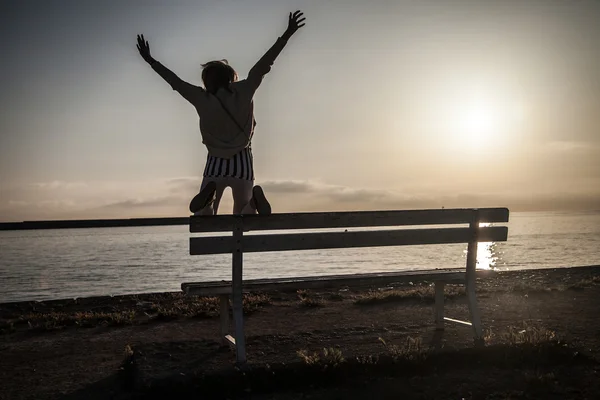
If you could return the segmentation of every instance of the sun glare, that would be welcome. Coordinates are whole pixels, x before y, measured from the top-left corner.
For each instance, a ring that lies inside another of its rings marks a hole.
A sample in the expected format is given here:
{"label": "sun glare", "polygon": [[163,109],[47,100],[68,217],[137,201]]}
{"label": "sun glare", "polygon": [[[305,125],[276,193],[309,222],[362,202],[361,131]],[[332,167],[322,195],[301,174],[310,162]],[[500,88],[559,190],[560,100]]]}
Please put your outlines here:
{"label": "sun glare", "polygon": [[486,133],[492,131],[495,124],[494,117],[492,110],[486,108],[480,105],[476,105],[470,109],[465,113],[465,127],[468,132],[472,132],[473,134],[480,133]]}
{"label": "sun glare", "polygon": [[[528,114],[527,101],[518,90],[512,91],[508,85],[500,85],[496,82],[487,84],[448,84],[448,89],[441,85],[423,98],[422,107],[415,108],[418,125],[414,125],[419,132],[423,132],[426,135],[415,135],[415,139],[442,151],[456,160],[461,157],[469,157],[473,155],[504,154],[503,150],[509,149],[520,135],[525,134]],[[402,121],[398,121],[398,128],[403,129]]]}
{"label": "sun glare", "polygon": [[452,124],[449,128],[453,131],[453,139],[458,146],[465,149],[478,150],[484,150],[498,145],[504,141],[504,137],[516,128],[523,119],[523,113],[518,103],[504,99],[499,96],[488,96],[476,95],[466,101],[455,104],[453,108]]}
{"label": "sun glare", "polygon": [[495,133],[498,123],[496,116],[492,108],[483,103],[477,103],[471,105],[465,109],[459,128],[464,138],[465,145],[470,144],[480,145],[489,140]]}

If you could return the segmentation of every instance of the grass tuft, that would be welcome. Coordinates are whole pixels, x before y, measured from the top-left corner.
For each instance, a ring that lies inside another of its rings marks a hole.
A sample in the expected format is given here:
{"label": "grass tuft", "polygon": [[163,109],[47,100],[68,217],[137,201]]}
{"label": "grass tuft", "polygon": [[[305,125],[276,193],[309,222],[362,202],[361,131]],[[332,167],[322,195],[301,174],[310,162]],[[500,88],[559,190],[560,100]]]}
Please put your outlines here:
{"label": "grass tuft", "polygon": [[298,290],[297,293],[300,303],[301,306],[304,307],[312,308],[321,307],[325,304],[323,300],[319,298],[312,297],[309,291],[307,290]]}
{"label": "grass tuft", "polygon": [[321,352],[313,352],[312,354],[305,350],[296,351],[298,356],[306,365],[313,366],[319,366],[325,369],[328,368],[334,368],[340,365],[345,362],[345,358],[344,358],[341,350],[334,348],[323,348]]}
{"label": "grass tuft", "polygon": [[556,343],[560,342],[555,332],[544,327],[540,326],[531,325],[524,321],[521,327],[509,326],[507,331],[501,335],[501,339],[511,345],[522,345],[520,344],[537,345],[551,343]]}
{"label": "grass tuft", "polygon": [[383,344],[387,351],[394,361],[406,360],[411,361],[415,361],[424,360],[427,356],[427,351],[423,345],[422,338],[420,337],[415,338],[408,336],[402,345],[397,345],[388,343],[380,336],[379,341]]}
{"label": "grass tuft", "polygon": [[552,372],[542,372],[538,370],[533,371],[525,371],[524,374],[525,381],[531,384],[537,384],[546,385],[552,383],[556,381],[556,375]]}
{"label": "grass tuft", "polygon": [[357,356],[356,359],[359,364],[364,365],[376,365],[379,361],[379,356],[375,355],[365,355],[363,356]]}
{"label": "grass tuft", "polygon": [[243,307],[244,313],[248,313],[257,311],[264,306],[272,304],[272,300],[270,296],[266,294],[245,294],[243,298]]}
{"label": "grass tuft", "polygon": [[134,388],[136,384],[137,376],[137,370],[134,350],[131,345],[127,344],[124,350],[124,359],[121,364],[118,370],[118,378],[121,385],[124,389],[130,390]]}

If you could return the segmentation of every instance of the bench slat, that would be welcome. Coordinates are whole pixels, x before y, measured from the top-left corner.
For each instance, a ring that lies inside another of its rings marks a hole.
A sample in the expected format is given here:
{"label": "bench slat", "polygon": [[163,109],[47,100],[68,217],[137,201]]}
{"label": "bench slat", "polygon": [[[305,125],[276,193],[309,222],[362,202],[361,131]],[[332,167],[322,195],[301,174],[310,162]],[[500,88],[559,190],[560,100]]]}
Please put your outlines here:
{"label": "bench slat", "polygon": [[506,208],[481,208],[479,209],[446,209],[412,210],[370,211],[346,212],[292,213],[283,213],[268,215],[234,215],[194,216],[190,217],[190,232],[221,232],[232,231],[238,222],[242,221],[244,230],[273,230],[343,228],[356,227],[391,226],[454,224],[470,223],[475,211],[479,213],[480,222],[508,222],[510,211]]}
{"label": "bench slat", "polygon": [[[243,236],[242,249],[244,253],[259,252],[346,248],[374,247],[389,246],[438,244],[467,243],[472,239],[473,231],[469,228],[442,228],[438,229],[411,229],[349,232],[328,232],[310,233],[253,235]],[[233,253],[234,248],[234,238],[230,236],[223,236],[219,237],[198,237],[190,238],[190,255],[221,254]],[[508,227],[486,227],[479,229],[478,242],[494,242],[507,240]]]}
{"label": "bench slat", "polygon": [[[435,270],[409,271],[382,273],[332,275],[301,277],[243,280],[243,292],[278,291],[285,291],[301,289],[329,289],[349,286],[356,287],[373,286],[377,285],[386,286],[394,284],[405,284],[409,282],[436,281],[443,281],[447,283],[465,283],[465,272],[455,269]],[[207,295],[230,294],[232,290],[231,281],[213,281],[211,282],[183,283],[181,287],[184,293],[190,295]],[[477,278],[483,278],[494,274],[494,271],[477,271]]]}

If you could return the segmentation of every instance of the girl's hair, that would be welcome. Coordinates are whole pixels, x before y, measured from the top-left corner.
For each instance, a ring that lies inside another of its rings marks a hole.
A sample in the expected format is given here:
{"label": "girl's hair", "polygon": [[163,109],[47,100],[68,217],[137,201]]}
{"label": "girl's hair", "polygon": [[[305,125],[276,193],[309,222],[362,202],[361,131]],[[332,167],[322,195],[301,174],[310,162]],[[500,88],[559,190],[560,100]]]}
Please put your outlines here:
{"label": "girl's hair", "polygon": [[224,60],[213,61],[203,64],[202,78],[205,87],[207,91],[214,94],[220,88],[228,88],[229,84],[238,80],[238,76],[235,70],[229,65],[227,59],[222,59]]}

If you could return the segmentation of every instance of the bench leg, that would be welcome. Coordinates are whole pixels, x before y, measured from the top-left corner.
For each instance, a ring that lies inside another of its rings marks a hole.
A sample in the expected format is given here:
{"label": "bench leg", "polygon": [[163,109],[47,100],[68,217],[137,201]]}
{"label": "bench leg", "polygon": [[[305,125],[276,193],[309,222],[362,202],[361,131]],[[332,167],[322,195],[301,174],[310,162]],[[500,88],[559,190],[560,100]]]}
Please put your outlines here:
{"label": "bench leg", "polygon": [[220,297],[220,327],[221,343],[224,345],[228,345],[229,343],[225,337],[229,334],[229,295],[223,293]]}
{"label": "bench leg", "polygon": [[233,314],[235,332],[236,360],[239,366],[246,363],[246,353],[244,327],[243,306],[243,293],[242,289],[243,279],[243,274],[242,270],[243,266],[243,255],[241,245],[243,234],[241,223],[240,221],[233,231],[233,236],[236,246],[233,253],[232,272],[232,292]]}
{"label": "bench leg", "polygon": [[445,282],[435,281],[435,318],[436,330],[444,330],[444,292]]}
{"label": "bench leg", "polygon": [[244,364],[246,361],[245,336],[244,329],[243,304],[243,299],[241,289],[240,287],[238,292],[234,287],[233,300],[233,314],[235,334],[236,354],[236,360],[238,364]]}
{"label": "bench leg", "polygon": [[477,255],[479,224],[478,216],[476,212],[474,219],[470,224],[470,228],[474,231],[474,240],[468,243],[466,271],[466,279],[465,286],[468,299],[468,303],[472,325],[474,333],[475,344],[480,346],[483,342],[483,337],[480,312],[478,306],[475,289],[476,283],[476,273]]}
{"label": "bench leg", "polygon": [[483,339],[483,334],[482,329],[481,318],[475,291],[474,283],[472,284],[467,283],[466,288],[471,319],[471,321],[474,333],[474,337],[476,344],[480,344]]}

